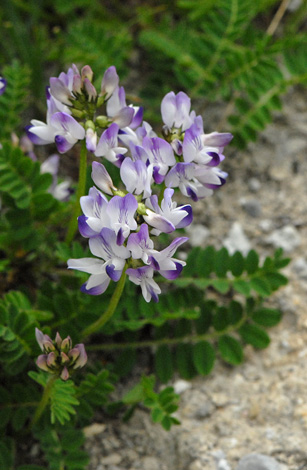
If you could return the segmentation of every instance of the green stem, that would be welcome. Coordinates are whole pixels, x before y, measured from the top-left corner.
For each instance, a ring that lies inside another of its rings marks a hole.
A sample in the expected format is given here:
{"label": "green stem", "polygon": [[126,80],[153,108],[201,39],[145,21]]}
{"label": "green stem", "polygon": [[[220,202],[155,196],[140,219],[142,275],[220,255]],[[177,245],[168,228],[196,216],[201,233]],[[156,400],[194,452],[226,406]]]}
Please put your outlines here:
{"label": "green stem", "polygon": [[113,315],[115,311],[124,289],[126,277],[126,272],[127,266],[126,264],[123,271],[120,279],[118,282],[109,304],[107,309],[99,319],[84,329],[81,335],[83,339],[93,333],[98,331]]}
{"label": "green stem", "polygon": [[68,243],[71,243],[77,230],[78,225],[77,220],[78,216],[80,212],[80,198],[85,195],[86,181],[87,160],[87,156],[86,141],[83,139],[82,143],[80,155],[79,178],[76,196],[76,200],[73,209],[72,216],[70,220],[66,237],[65,241]]}
{"label": "green stem", "polygon": [[48,403],[53,386],[58,377],[57,375],[53,375],[51,376],[50,376],[47,382],[40,402],[39,403],[37,407],[31,423],[30,425],[30,429],[34,428],[33,427],[37,422],[40,418]]}
{"label": "green stem", "polygon": [[247,315],[243,315],[241,319],[234,325],[232,325],[225,329],[221,331],[213,331],[209,333],[198,335],[193,334],[178,338],[162,338],[158,340],[139,341],[128,343],[115,343],[91,345],[87,345],[87,351],[110,350],[121,350],[131,348],[136,349],[140,348],[144,348],[157,347],[163,345],[174,345],[182,343],[195,343],[201,341],[213,340],[218,338],[223,335],[231,333],[235,331],[241,327],[245,322],[247,318]]}

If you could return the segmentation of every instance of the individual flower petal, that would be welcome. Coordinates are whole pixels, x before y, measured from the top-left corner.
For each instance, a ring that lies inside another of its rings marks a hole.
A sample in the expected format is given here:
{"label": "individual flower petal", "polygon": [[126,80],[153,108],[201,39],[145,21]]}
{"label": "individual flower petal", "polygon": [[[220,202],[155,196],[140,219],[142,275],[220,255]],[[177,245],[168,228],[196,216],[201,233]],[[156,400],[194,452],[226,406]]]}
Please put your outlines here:
{"label": "individual flower petal", "polygon": [[92,166],[92,171],[91,176],[94,182],[98,187],[100,189],[105,193],[111,195],[113,195],[113,190],[117,190],[114,186],[113,182],[109,174],[104,166],[98,162],[93,161]]}
{"label": "individual flower petal", "polygon": [[115,232],[118,237],[118,244],[122,244],[119,239],[119,237],[127,238],[131,230],[136,230],[137,226],[137,223],[134,217],[135,213],[138,208],[138,202],[132,194],[127,194],[125,197],[115,196],[110,200],[107,208],[107,212],[109,216],[110,220],[110,225]]}
{"label": "individual flower petal", "polygon": [[174,92],[169,92],[163,99],[161,103],[161,112],[163,121],[169,129],[174,128],[180,128],[184,131],[194,123],[190,115],[191,99],[183,92],[179,92],[176,96]]}
{"label": "individual flower petal", "polygon": [[55,77],[51,77],[50,80],[50,92],[54,98],[55,98],[62,103],[67,104],[65,105],[71,106],[72,102],[74,98],[71,93],[71,92],[61,79]]}
{"label": "individual flower petal", "polygon": [[97,133],[92,128],[88,128],[86,131],[86,146],[87,150],[93,153],[95,152],[97,145]]}
{"label": "individual flower petal", "polygon": [[126,272],[128,276],[130,281],[137,285],[141,285],[142,294],[146,302],[150,302],[151,298],[154,302],[158,302],[159,299],[158,296],[161,292],[161,290],[157,283],[153,280],[153,276],[154,272],[153,268],[149,266],[145,266],[135,269],[129,268]]}
{"label": "individual flower petal", "polygon": [[133,193],[137,195],[143,194],[143,198],[148,198],[151,194],[151,183],[152,179],[153,169],[152,165],[147,165],[141,160],[132,161],[128,156],[123,161],[123,162],[120,168],[120,173],[121,179],[125,185],[126,189],[129,193]]}
{"label": "individual flower petal", "polygon": [[161,251],[154,254],[151,258],[153,264],[162,276],[168,279],[175,279],[181,273],[182,267],[187,264],[183,261],[172,258],[173,255],[179,246],[189,239],[186,237],[179,237],[172,241],[168,247]]}
{"label": "individual flower petal", "polygon": [[113,94],[114,90],[118,87],[119,79],[118,75],[117,74],[115,66],[110,66],[105,72],[102,80],[100,93],[103,97],[104,94],[106,100]]}
{"label": "individual flower petal", "polygon": [[127,244],[127,248],[131,251],[131,255],[133,259],[141,259],[145,264],[149,264],[148,257],[154,254],[156,250],[154,250],[154,245],[153,241],[149,238],[148,227],[145,223],[141,225],[139,232],[130,234]]}
{"label": "individual flower petal", "polygon": [[128,149],[118,146],[118,135],[119,127],[117,123],[113,123],[109,128],[102,133],[95,152],[96,157],[103,156],[108,160],[113,163],[117,161],[117,155],[126,153]]}

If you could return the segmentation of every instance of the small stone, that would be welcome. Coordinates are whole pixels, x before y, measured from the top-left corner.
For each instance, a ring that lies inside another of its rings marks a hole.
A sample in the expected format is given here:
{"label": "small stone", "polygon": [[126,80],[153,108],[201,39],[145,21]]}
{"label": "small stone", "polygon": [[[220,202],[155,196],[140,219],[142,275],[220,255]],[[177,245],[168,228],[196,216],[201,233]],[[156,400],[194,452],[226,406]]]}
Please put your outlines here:
{"label": "small stone", "polygon": [[300,278],[306,280],[307,278],[307,262],[305,258],[301,257],[300,257],[293,263],[292,268],[293,272],[295,272],[298,276]]}
{"label": "small stone", "polygon": [[272,220],[268,219],[264,219],[259,222],[259,227],[262,231],[267,233],[273,230],[274,226]]}
{"label": "small stone", "polygon": [[174,391],[175,393],[180,395],[181,394],[192,387],[191,383],[181,379],[178,379],[173,385]]}
{"label": "small stone", "polygon": [[208,228],[201,224],[194,224],[188,227],[187,227],[186,231],[189,237],[189,242],[191,246],[201,246],[205,244],[210,234],[210,230]]}
{"label": "small stone", "polygon": [[94,423],[82,429],[85,437],[88,438],[92,437],[98,434],[100,434],[104,432],[106,428],[106,425],[104,424],[98,423]]}
{"label": "small stone", "polygon": [[248,186],[249,190],[253,192],[257,192],[259,191],[261,187],[261,183],[260,182],[257,178],[253,177],[248,180]]}
{"label": "small stone", "polygon": [[260,216],[261,214],[261,206],[260,202],[256,199],[251,199],[241,198],[240,201],[239,201],[243,208],[249,216],[256,218]]}
{"label": "small stone", "polygon": [[262,454],[255,453],[253,454],[249,454],[245,456],[241,459],[238,464],[237,470],[281,470],[281,466],[276,459],[266,455]]}
{"label": "small stone", "polygon": [[251,250],[251,245],[243,230],[242,225],[238,222],[234,222],[223,244],[226,247],[230,254],[234,254],[236,251],[240,251],[244,256]]}
{"label": "small stone", "polygon": [[280,229],[276,230],[266,238],[266,242],[273,245],[277,248],[282,248],[286,252],[291,252],[300,245],[300,236],[297,230],[294,226],[290,225],[286,225]]}
{"label": "small stone", "polygon": [[100,459],[100,463],[104,465],[116,465],[120,463],[122,459],[121,455],[114,453]]}
{"label": "small stone", "polygon": [[190,464],[188,470],[205,470],[205,468],[199,460],[196,460]]}
{"label": "small stone", "polygon": [[142,469],[145,470],[159,470],[160,468],[160,464],[158,460],[154,457],[146,456],[148,457],[144,457],[142,461]]}

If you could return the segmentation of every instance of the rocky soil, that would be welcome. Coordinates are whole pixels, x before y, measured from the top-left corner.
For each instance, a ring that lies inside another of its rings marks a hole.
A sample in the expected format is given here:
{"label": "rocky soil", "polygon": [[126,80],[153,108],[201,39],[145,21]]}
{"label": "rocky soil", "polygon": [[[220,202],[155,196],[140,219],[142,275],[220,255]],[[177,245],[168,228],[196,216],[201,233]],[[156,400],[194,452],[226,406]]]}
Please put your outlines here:
{"label": "rocky soil", "polygon": [[[186,382],[178,378],[171,383],[182,397],[178,415],[182,424],[168,432],[153,424],[145,410],[137,410],[128,424],[117,420],[94,423],[85,430],[87,438],[86,447],[91,456],[90,470],[307,470],[307,202],[307,124],[306,93],[294,89],[285,97],[283,110],[275,115],[274,121],[261,135],[258,141],[243,152],[226,149],[227,160],[224,167],[229,173],[228,184],[211,198],[198,203],[194,211],[195,221],[189,234],[191,244],[225,246],[229,249],[247,251],[254,247],[264,256],[273,253],[276,246],[282,246],[293,262],[283,271],[289,278],[289,284],[275,294],[270,303],[281,309],[284,315],[282,323],[271,330],[271,344],[265,351],[256,351],[248,346],[245,350],[246,362],[235,369],[219,362],[210,376]],[[215,116],[207,115],[205,123],[210,132],[213,128]],[[264,458],[251,455],[247,454],[264,454]],[[219,109],[212,111],[218,115]]]}

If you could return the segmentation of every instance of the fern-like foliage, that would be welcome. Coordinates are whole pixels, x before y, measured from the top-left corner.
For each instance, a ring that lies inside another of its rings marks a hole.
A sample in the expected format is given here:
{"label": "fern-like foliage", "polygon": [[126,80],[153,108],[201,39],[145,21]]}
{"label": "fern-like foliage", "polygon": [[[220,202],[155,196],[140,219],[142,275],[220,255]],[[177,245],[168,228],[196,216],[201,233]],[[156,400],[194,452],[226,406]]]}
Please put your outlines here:
{"label": "fern-like foliage", "polygon": [[22,123],[22,114],[28,104],[30,76],[30,71],[28,67],[19,64],[19,62],[15,61],[11,64],[3,68],[2,74],[7,81],[7,87],[4,94],[0,98],[0,120],[1,124],[0,129],[0,142],[4,139],[9,139],[12,131],[16,132]]}
{"label": "fern-like foliage", "polygon": [[[156,27],[150,24],[140,33],[140,41],[143,47],[151,53],[156,54],[159,61],[168,61],[168,66],[172,67],[179,86],[184,87],[192,97],[203,97],[209,101],[222,98],[231,102],[229,120],[235,138],[233,142],[239,147],[244,147],[250,141],[256,139],[257,133],[265,128],[272,118],[272,112],[281,108],[280,97],[290,85],[307,82],[307,66],[305,55],[307,36],[303,34],[298,37],[286,36],[274,42],[268,35],[255,27],[253,21],[259,10],[259,5],[251,0],[219,0],[214,2],[186,2],[184,0],[178,3],[184,10],[189,9],[190,22],[182,15],[179,20],[166,16]],[[288,70],[284,72],[279,63],[284,63]]]}
{"label": "fern-like foliage", "polygon": [[42,449],[45,455],[45,458],[48,463],[48,470],[57,470],[61,469],[70,470],[84,470],[89,461],[89,457],[86,452],[82,449],[85,440],[83,435],[82,430],[73,428],[72,426],[66,425],[65,429],[60,429],[48,427],[39,431],[36,436],[40,443]]}
{"label": "fern-like foliage", "polygon": [[143,376],[140,382],[123,397],[122,403],[126,405],[130,405],[130,409],[126,415],[129,418],[136,404],[141,403],[146,407],[150,409],[153,422],[160,423],[165,430],[169,430],[171,426],[181,424],[172,414],[178,409],[178,404],[179,396],[173,392],[175,391],[171,386],[164,389],[159,393],[154,391],[155,380],[154,376],[148,376],[150,377]]}
{"label": "fern-like foliage", "polygon": [[35,338],[33,332],[38,324],[36,319],[48,318],[48,314],[45,316],[43,312],[37,311],[31,308],[29,300],[22,294],[18,292],[9,292],[0,302],[0,360],[3,366],[5,373],[9,375],[15,375],[21,372],[28,364],[29,358],[33,353],[36,348]]}
{"label": "fern-like foliage", "polygon": [[23,249],[27,251],[38,247],[46,238],[51,236],[46,234],[46,226],[41,223],[46,222],[51,216],[53,211],[59,207],[59,203],[52,195],[47,192],[52,182],[52,177],[49,173],[40,174],[40,162],[34,162],[17,147],[13,147],[10,143],[4,143],[0,151],[0,192],[2,199],[2,204],[5,209],[1,212],[0,223],[1,230],[0,239],[0,245],[1,249],[9,254],[13,252],[15,257],[16,250]]}

